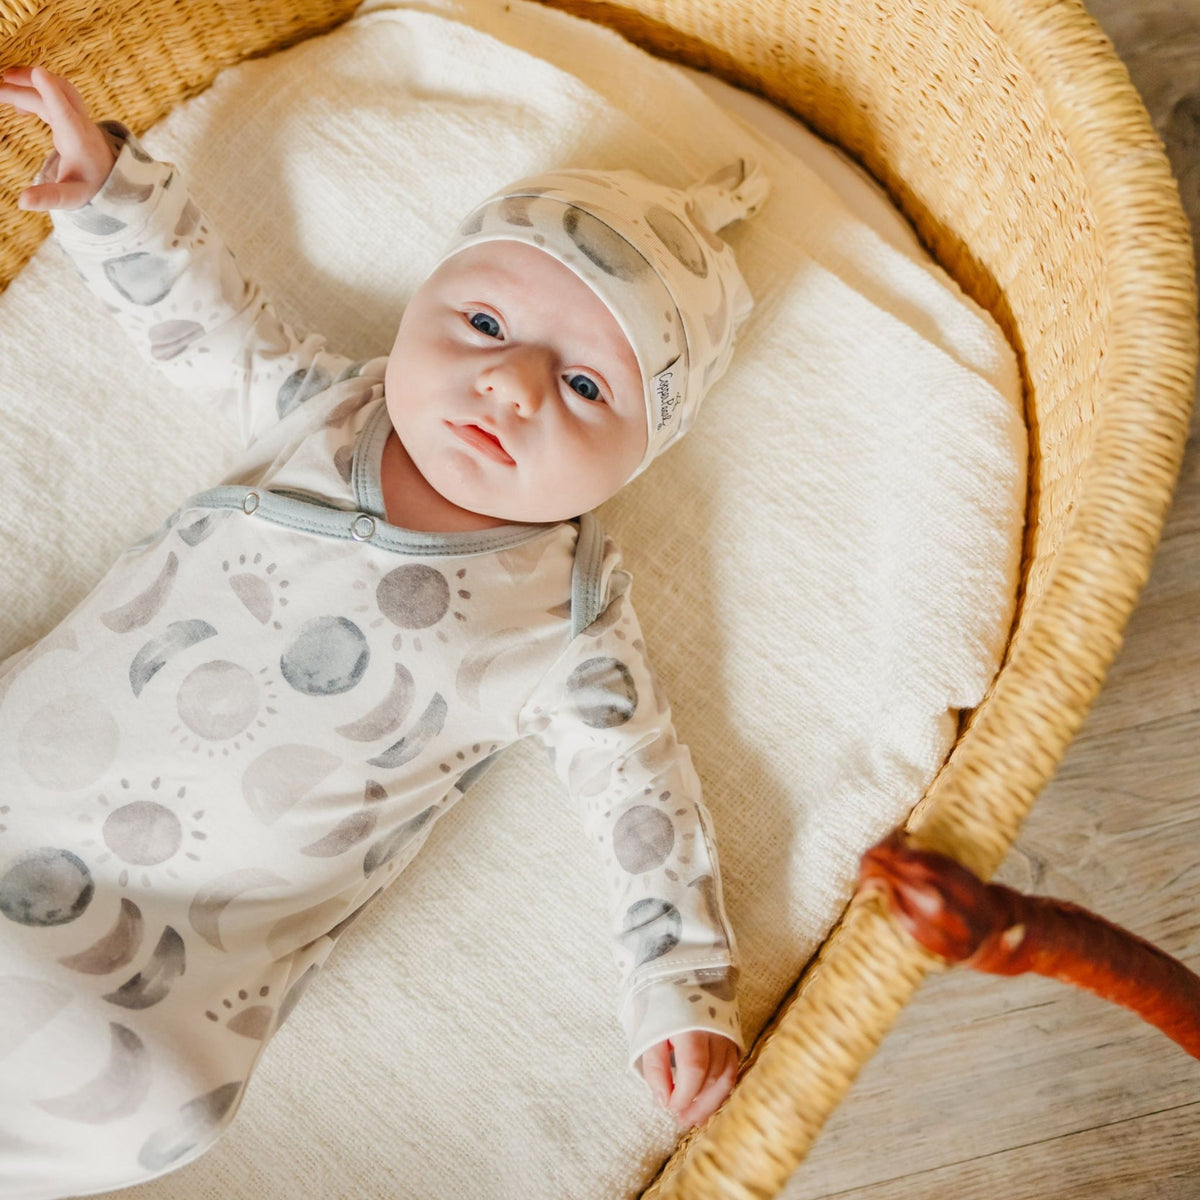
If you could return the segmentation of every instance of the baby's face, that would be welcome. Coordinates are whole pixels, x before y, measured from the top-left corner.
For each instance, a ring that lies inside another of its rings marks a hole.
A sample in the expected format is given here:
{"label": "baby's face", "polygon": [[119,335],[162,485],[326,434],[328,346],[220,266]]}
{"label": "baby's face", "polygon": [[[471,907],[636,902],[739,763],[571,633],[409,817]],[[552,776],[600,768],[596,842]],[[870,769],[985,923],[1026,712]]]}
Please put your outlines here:
{"label": "baby's face", "polygon": [[640,463],[649,437],[642,380],[633,350],[611,312],[580,278],[551,255],[524,243],[497,241],[474,245],[448,259],[421,285],[405,310],[387,366],[385,381],[388,412],[400,441],[420,473],[437,492],[463,509],[508,521],[540,523],[571,518],[598,505],[620,489]]}

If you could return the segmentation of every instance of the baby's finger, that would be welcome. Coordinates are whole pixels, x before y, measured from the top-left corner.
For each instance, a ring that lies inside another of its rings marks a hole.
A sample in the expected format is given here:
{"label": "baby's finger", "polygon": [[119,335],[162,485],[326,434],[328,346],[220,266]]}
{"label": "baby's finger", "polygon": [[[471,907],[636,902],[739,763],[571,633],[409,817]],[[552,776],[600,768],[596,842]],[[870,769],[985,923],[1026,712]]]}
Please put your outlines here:
{"label": "baby's finger", "polygon": [[57,145],[60,135],[66,143],[59,149],[65,153],[77,149],[82,140],[81,134],[88,124],[86,114],[76,107],[67,89],[72,87],[65,81],[38,66],[30,70],[30,81],[41,97],[45,108],[45,119],[54,131]]}
{"label": "baby's finger", "polygon": [[669,1107],[678,1115],[692,1102],[707,1078],[709,1066],[709,1042],[706,1034],[688,1033],[670,1041],[675,1057],[674,1085]]}
{"label": "baby's finger", "polygon": [[31,87],[12,84],[7,77],[0,84],[0,103],[4,103],[35,116],[44,121],[46,120],[44,103],[38,92]]}
{"label": "baby's finger", "polygon": [[737,1063],[736,1049],[731,1047],[731,1052],[714,1059],[707,1081],[692,1102],[678,1114],[679,1124],[686,1126],[701,1125],[719,1107],[731,1090],[736,1077]]}
{"label": "baby's finger", "polygon": [[643,1077],[658,1101],[665,1106],[669,1103],[671,1096],[671,1075],[669,1045],[665,1042],[661,1042],[645,1050],[641,1056]]}
{"label": "baby's finger", "polygon": [[53,209],[73,209],[82,207],[88,203],[95,190],[85,181],[72,181],[45,183],[29,187],[20,193],[17,199],[18,208],[29,211],[47,211]]}

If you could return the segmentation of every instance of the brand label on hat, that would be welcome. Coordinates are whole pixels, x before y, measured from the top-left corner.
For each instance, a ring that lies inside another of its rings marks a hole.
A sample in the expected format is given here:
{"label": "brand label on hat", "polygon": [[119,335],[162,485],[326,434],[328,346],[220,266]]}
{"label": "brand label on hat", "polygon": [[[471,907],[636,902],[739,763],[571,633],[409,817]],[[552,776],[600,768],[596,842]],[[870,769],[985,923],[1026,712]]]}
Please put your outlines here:
{"label": "brand label on hat", "polygon": [[656,430],[662,430],[671,420],[681,400],[681,393],[672,387],[674,372],[668,369],[654,379],[654,391],[656,407]]}

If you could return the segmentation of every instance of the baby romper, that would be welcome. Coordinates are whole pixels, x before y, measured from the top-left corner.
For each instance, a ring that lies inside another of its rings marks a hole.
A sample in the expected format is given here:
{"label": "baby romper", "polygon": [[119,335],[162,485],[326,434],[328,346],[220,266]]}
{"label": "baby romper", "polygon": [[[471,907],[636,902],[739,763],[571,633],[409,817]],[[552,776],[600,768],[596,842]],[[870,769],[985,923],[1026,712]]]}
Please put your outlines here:
{"label": "baby romper", "polygon": [[115,1189],[173,1170],[201,1154],[231,1121],[260,1054],[351,920],[411,861],[433,826],[500,749],[529,734],[543,740],[605,867],[629,1061],[668,1035],[704,1028],[741,1041],[734,995],[735,947],[722,907],[717,859],[696,775],[647,660],[618,552],[592,519],[452,534],[410,532],[385,521],[380,461],[391,428],[382,392],[386,357],[355,365],[288,329],[241,274],[171,166],[153,161],[121,126],[108,125],[121,154],[102,192],[84,209],[55,214],[58,240],[140,349],[177,381],[217,391],[238,411],[248,450],[224,484],[187,500],[154,535],[129,549],[59,627],[0,667],[0,1196],[31,1200]]}

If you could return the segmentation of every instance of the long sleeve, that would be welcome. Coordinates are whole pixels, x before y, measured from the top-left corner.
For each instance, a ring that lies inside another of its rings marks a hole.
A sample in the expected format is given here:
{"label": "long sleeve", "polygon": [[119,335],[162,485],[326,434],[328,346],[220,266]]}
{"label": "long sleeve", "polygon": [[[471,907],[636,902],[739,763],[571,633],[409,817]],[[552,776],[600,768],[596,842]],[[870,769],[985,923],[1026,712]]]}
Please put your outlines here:
{"label": "long sleeve", "polygon": [[[56,239],[91,289],[121,324],[138,352],[180,386],[219,393],[235,410],[245,445],[312,396],[354,370],[349,359],[327,352],[322,336],[300,336],[280,319],[257,285],[245,279],[227,247],[189,195],[176,167],[152,159],[123,125],[106,121],[102,126],[119,156],[98,195],[82,208],[52,212]],[[54,178],[56,155],[51,155],[39,178]]]}
{"label": "long sleeve", "polygon": [[593,623],[572,640],[521,711],[521,730],[544,741],[592,845],[605,864],[614,955],[619,969],[619,1016],[628,1040],[631,1068],[649,1046],[686,1031],[705,1030],[729,1037],[744,1049],[736,1002],[736,946],[723,909],[718,863],[710,818],[700,799],[700,784],[688,751],[676,738],[669,706],[650,665],[629,594],[630,579],[610,541],[606,544],[601,574],[605,606]]}

